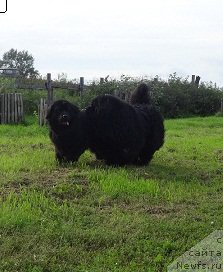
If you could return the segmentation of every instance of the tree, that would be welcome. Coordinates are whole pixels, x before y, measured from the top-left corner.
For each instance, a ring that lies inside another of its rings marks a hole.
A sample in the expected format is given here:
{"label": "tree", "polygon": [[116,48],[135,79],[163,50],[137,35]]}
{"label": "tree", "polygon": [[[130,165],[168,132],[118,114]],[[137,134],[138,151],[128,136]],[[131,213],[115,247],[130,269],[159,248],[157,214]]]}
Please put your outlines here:
{"label": "tree", "polygon": [[20,76],[28,78],[28,77],[33,78],[37,77],[39,74],[38,70],[35,70],[33,66],[34,64],[34,59],[32,55],[27,52],[29,51],[19,51],[16,49],[12,49],[7,52],[3,54],[3,57],[1,61],[0,59],[0,67],[9,68],[17,68],[19,72]]}

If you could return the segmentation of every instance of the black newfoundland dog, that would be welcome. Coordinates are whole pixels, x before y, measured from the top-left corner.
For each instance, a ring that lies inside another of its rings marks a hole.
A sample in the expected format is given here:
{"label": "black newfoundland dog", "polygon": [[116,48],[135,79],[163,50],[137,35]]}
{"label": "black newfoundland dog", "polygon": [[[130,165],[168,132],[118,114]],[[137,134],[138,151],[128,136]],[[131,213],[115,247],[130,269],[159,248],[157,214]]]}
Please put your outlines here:
{"label": "black newfoundland dog", "polygon": [[86,140],[86,136],[83,127],[84,122],[81,122],[82,116],[84,116],[84,112],[82,112],[74,105],[65,100],[57,100],[49,109],[46,118],[48,121],[50,127],[50,131],[49,135],[55,147],[55,151],[56,157],[59,163],[66,162],[72,162],[77,161],[80,156],[87,148]]}
{"label": "black newfoundland dog", "polygon": [[118,98],[111,95],[102,95],[95,98],[89,107],[81,111],[77,107],[66,101],[60,100],[54,103],[48,112],[47,116],[50,126],[50,137],[55,146],[56,152],[56,157],[59,162],[66,161],[76,161],[79,157],[86,149],[90,149],[95,154],[97,159],[104,160],[107,165],[122,165],[129,164],[144,165],[149,163],[155,152],[164,144],[164,130],[163,119],[159,111],[151,104],[148,85],[142,83],[133,93],[131,99],[130,104],[123,101]]}

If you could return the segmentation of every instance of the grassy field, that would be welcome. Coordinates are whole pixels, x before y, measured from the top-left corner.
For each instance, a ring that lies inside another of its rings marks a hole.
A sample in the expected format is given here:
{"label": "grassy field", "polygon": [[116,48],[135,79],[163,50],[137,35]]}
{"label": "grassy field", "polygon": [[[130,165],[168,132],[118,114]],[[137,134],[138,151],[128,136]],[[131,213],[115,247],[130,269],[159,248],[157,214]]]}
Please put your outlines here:
{"label": "grassy field", "polygon": [[84,153],[78,163],[61,167],[55,163],[53,147],[49,140],[47,128],[41,128],[31,120],[25,125],[12,126],[8,125],[0,125],[0,272],[13,272],[17,271],[28,272],[97,272],[118,271],[122,272],[137,271],[166,271],[166,268],[172,261],[213,231],[223,227],[223,120],[222,116],[202,118],[166,120],[166,141],[164,147],[157,153],[149,166],[116,168],[106,167],[102,162],[98,162],[90,152]]}

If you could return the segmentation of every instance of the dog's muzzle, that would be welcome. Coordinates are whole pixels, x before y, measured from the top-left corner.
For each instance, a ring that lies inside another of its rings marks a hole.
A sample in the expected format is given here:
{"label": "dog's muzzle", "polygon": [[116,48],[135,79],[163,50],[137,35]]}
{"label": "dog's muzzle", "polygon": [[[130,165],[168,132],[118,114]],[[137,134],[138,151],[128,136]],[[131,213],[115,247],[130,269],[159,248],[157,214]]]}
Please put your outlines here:
{"label": "dog's muzzle", "polygon": [[59,119],[59,121],[61,125],[69,127],[70,125],[70,119],[68,115],[66,114],[62,114]]}

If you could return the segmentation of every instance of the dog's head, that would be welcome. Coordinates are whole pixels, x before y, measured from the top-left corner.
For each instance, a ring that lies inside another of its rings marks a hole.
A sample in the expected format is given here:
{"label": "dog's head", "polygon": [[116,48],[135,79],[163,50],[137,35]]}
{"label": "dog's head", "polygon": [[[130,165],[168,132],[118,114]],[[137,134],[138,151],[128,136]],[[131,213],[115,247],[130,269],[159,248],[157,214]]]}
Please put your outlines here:
{"label": "dog's head", "polygon": [[76,106],[65,100],[59,100],[55,102],[54,102],[50,108],[48,110],[46,118],[48,121],[52,129],[57,130],[66,130],[70,129],[75,121],[78,117],[80,110]]}

